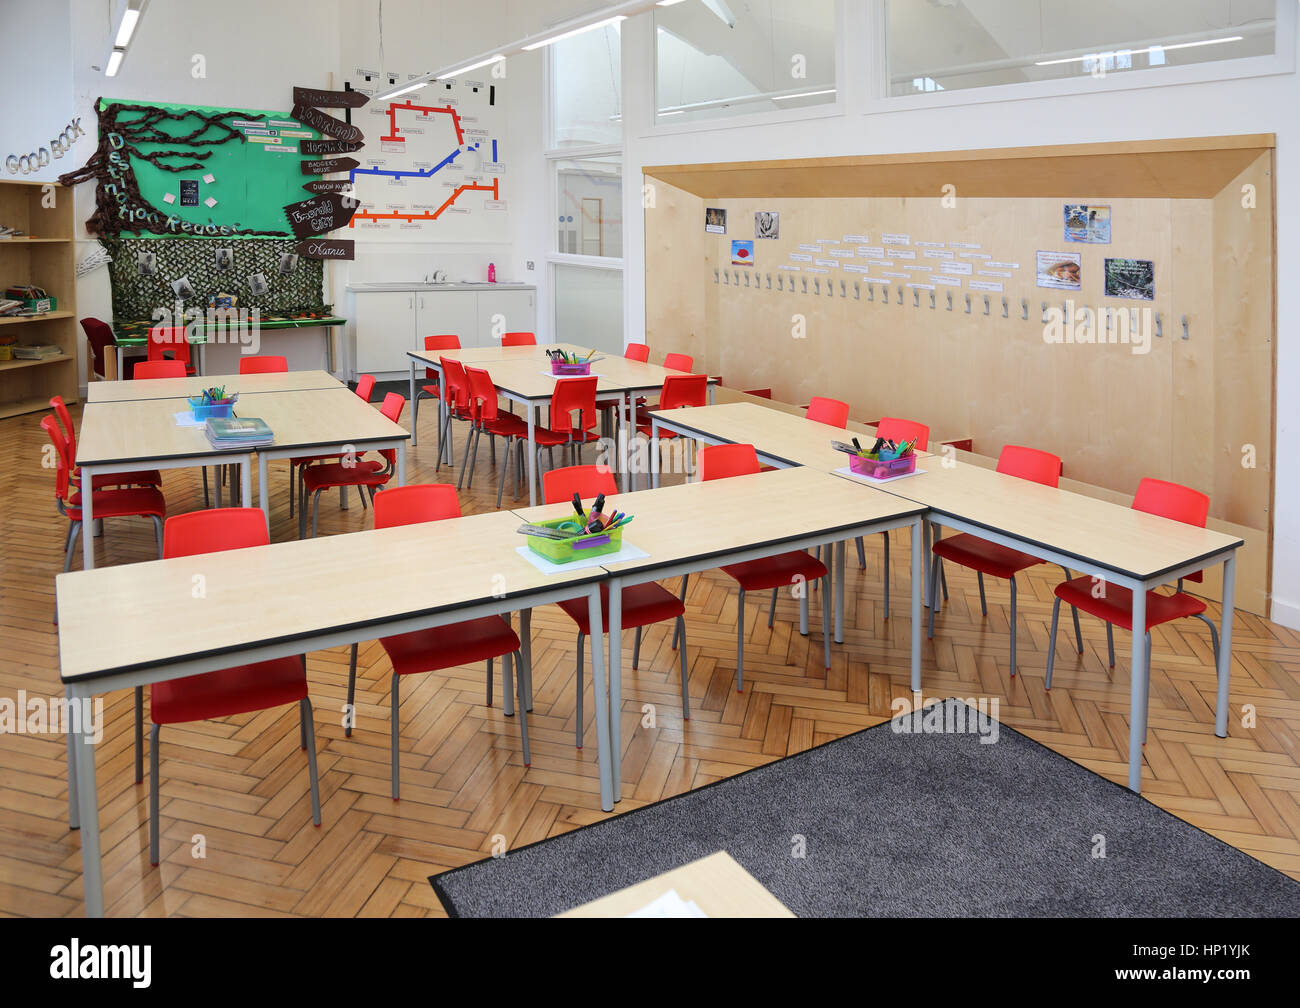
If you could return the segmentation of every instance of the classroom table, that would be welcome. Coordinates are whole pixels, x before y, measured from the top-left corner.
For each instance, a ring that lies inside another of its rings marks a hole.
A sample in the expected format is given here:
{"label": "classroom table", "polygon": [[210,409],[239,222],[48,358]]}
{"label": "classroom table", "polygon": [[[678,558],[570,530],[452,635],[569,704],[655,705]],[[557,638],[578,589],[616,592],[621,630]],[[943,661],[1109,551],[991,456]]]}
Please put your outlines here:
{"label": "classroom table", "polygon": [[557,915],[561,918],[617,918],[630,916],[673,890],[686,902],[694,902],[705,916],[720,918],[794,918],[794,914],[790,911],[725,851],[720,851]]}
{"label": "classroom table", "polygon": [[164,398],[182,398],[200,395],[204,389],[224,386],[228,393],[247,394],[344,388],[343,383],[324,370],[297,371],[235,375],[195,376],[176,378],[90,382],[87,388],[87,403],[112,402]]}
{"label": "classroom table", "polygon": [[[1132,591],[1132,627],[1145,627],[1147,591],[1217,563],[1223,564],[1215,735],[1226,738],[1233,615],[1236,550],[1245,543],[1242,539],[947,458],[922,473],[882,484],[880,489],[926,506],[929,524],[972,534]],[[1141,751],[1146,735],[1149,678],[1144,633],[1132,633],[1130,703],[1129,788],[1140,792],[1142,760]],[[864,477],[840,476],[872,490]]]}
{"label": "classroom table", "polygon": [[[178,426],[174,414],[189,411],[180,399],[153,399],[87,403],[83,410],[81,428],[77,443],[76,463],[81,469],[83,487],[92,487],[94,477],[101,473],[125,473],[174,468],[239,465],[241,472],[241,500],[245,507],[251,503],[251,458],[253,450],[216,450],[209,444],[202,426]],[[83,567],[87,570],[94,568],[93,493],[83,493],[81,502],[83,527]],[[216,489],[218,507],[221,502],[221,488],[219,484]]]}
{"label": "classroom table", "polygon": [[[805,466],[703,482],[681,484],[618,496],[618,507],[636,516],[623,532],[623,543],[650,554],[646,557],[603,564],[609,575],[609,624],[610,784],[616,801],[620,796],[621,736],[621,596],[624,588],[791,551],[835,544],[825,553],[840,607],[844,597],[844,540],[903,527],[912,529],[911,680],[913,691],[921,690],[921,642],[922,548],[919,526],[925,507],[891,494],[862,487]],[[532,508],[515,512],[526,522],[546,521],[573,513],[569,503]],[[823,632],[830,634],[830,596],[823,591]]]}
{"label": "classroom table", "polygon": [[[532,350],[533,354],[501,359],[496,362],[476,362],[490,372],[494,384],[499,394],[509,401],[523,405],[527,424],[529,501],[531,506],[536,506],[538,476],[535,437],[538,409],[552,398],[557,377],[550,372],[550,360],[545,356],[543,347],[503,348]],[[684,373],[656,365],[630,360],[620,356],[607,356],[593,364],[593,374],[598,377],[597,398],[617,397],[619,401],[619,428],[623,431],[624,449],[631,443],[632,419],[636,394],[659,390],[667,377]],[[432,367],[440,355],[433,351],[410,351],[413,389],[416,362]],[[630,466],[622,465],[621,483],[624,493],[630,490]],[[446,398],[445,380],[438,365],[441,403],[445,406]],[[708,382],[710,400],[718,379],[710,377]],[[466,361],[475,367],[476,361]],[[444,411],[440,416],[446,422]]]}
{"label": "classroom table", "polygon": [[[516,552],[518,519],[508,512],[494,512],[434,522],[280,543],[260,547],[61,574],[56,578],[60,671],[67,698],[75,700],[263,660],[295,655],[486,616],[521,612],[520,695],[531,696],[530,608],[585,596],[593,626],[602,624],[599,567],[545,575]],[[68,735],[70,816],[73,828],[80,826],[86,913],[90,917],[104,914],[93,742],[87,734],[73,730]],[[609,739],[603,677],[596,676],[598,751],[602,765],[608,763]],[[598,634],[591,644],[596,668],[604,668],[603,643]],[[194,573],[200,567],[206,582],[201,598],[193,591]],[[457,557],[454,578],[434,557]],[[602,773],[602,807],[613,808]],[[514,699],[507,689],[507,711]]]}
{"label": "classroom table", "polygon": [[[136,356],[145,356],[147,352],[147,331],[161,323],[137,322],[116,320],[114,324],[117,373],[119,378],[125,374],[124,367],[127,350],[137,351]],[[241,323],[236,320],[228,324],[220,322],[204,323],[200,338],[189,340],[196,353],[195,366],[200,375],[203,371],[204,349],[210,337],[240,343],[238,337],[230,337],[230,332],[239,333]],[[293,319],[275,318],[259,319],[256,329],[269,331],[318,327],[332,327],[345,325],[348,320],[338,317]],[[333,340],[327,342],[327,366],[333,367]],[[187,330],[198,332],[193,323],[187,323]],[[252,328],[251,318],[245,325]]]}

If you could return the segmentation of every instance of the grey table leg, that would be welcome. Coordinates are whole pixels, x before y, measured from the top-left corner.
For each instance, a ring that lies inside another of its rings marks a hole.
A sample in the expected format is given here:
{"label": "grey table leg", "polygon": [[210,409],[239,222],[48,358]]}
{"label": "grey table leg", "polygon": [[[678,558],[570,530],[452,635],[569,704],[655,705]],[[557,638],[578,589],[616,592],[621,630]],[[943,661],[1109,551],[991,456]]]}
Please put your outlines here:
{"label": "grey table leg", "polygon": [[[450,410],[447,400],[447,386],[444,370],[440,366],[437,370],[438,376],[440,393],[438,406],[440,421],[439,433],[441,438],[442,431],[450,429],[446,426],[441,426],[449,424],[450,418]],[[443,449],[443,457],[438,461],[445,461],[449,464],[453,463],[451,451],[452,441],[450,434],[447,435]]]}
{"label": "grey table leg", "polygon": [[409,388],[409,401],[411,405],[412,414],[411,446],[417,446],[418,433],[416,429],[417,425],[415,421],[416,411],[416,363],[413,357],[410,361]]}
{"label": "grey table leg", "polygon": [[[933,527],[929,520],[923,517],[921,520],[924,555],[929,558],[933,543]],[[929,608],[929,601],[928,584],[923,583],[923,606]],[[929,575],[928,564],[923,563],[923,581]]]}
{"label": "grey table leg", "polygon": [[399,486],[406,486],[406,445],[405,441],[400,441],[396,446],[396,478]]}
{"label": "grey table leg", "polygon": [[656,448],[660,431],[658,417],[652,417],[651,430],[651,437],[647,445],[647,449],[649,457],[650,483],[651,487],[657,489],[660,485],[660,463],[659,454]]}
{"label": "grey table leg", "polygon": [[923,572],[925,567],[920,520],[911,525],[910,530],[912,570],[911,575],[911,682],[913,693],[921,692],[922,621]]}
{"label": "grey table leg", "polygon": [[1145,627],[1146,605],[1146,586],[1138,586],[1132,590],[1131,635],[1130,736],[1129,745],[1129,788],[1139,794],[1141,790],[1142,749],[1146,733],[1146,711],[1149,672],[1146,661]]}
{"label": "grey table leg", "polygon": [[266,515],[268,531],[270,527],[268,479],[268,459],[266,454],[258,452],[259,496],[259,505]]}
{"label": "grey table leg", "polygon": [[[615,802],[621,801],[621,664],[622,658],[621,637],[622,604],[621,600],[622,586],[618,579],[612,579],[609,585],[609,688],[611,775],[612,796]],[[599,635],[596,631],[600,624],[592,624],[593,639]]]}
{"label": "grey table leg", "polygon": [[524,695],[523,704],[526,711],[531,712],[533,707],[531,672],[531,608],[520,610],[520,626],[519,635],[521,642],[521,653],[524,666],[527,671],[526,688]]}
{"label": "grey table leg", "polygon": [[[82,493],[82,528],[81,533],[83,548],[83,570],[89,570],[94,568],[93,503],[94,496],[93,492]],[[93,488],[94,482],[94,476],[98,470],[92,467],[82,466],[82,487]]]}
{"label": "grey table leg", "polygon": [[245,455],[240,464],[241,484],[241,505],[246,508],[252,507],[252,489],[251,485],[252,455]]}
{"label": "grey table leg", "polygon": [[67,753],[68,775],[69,828],[75,830],[79,828],[79,817],[77,779],[75,755],[75,744],[74,733],[67,731],[65,735]]}
{"label": "grey table leg", "polygon": [[[101,917],[105,914],[102,883],[101,848],[98,817],[94,754],[91,734],[83,730],[74,733],[73,742],[78,794],[77,799],[80,829],[80,841],[82,854],[85,913],[87,917]],[[79,702],[79,698],[69,697],[74,702]]]}
{"label": "grey table leg", "polygon": [[[606,664],[604,652],[604,635],[596,631],[590,635],[593,686],[597,735],[601,809],[605,811],[612,811],[614,807],[614,792],[612,782],[612,764],[609,708],[606,686]],[[588,592],[589,624],[591,628],[598,630],[603,624],[600,589],[598,584],[593,584]]]}
{"label": "grey table leg", "polygon": [[845,585],[846,543],[842,540],[834,544],[834,568],[835,614],[834,641],[838,644],[842,644],[844,640],[843,634],[846,590]]}
{"label": "grey table leg", "polygon": [[629,492],[630,467],[627,448],[631,445],[631,419],[633,414],[635,397],[627,390],[620,394],[618,413],[618,420],[615,432],[616,452],[621,469],[621,488],[624,493]]}
{"label": "grey table leg", "polygon": [[1224,560],[1222,578],[1222,605],[1217,676],[1216,724],[1215,733],[1219,738],[1227,737],[1232,633],[1234,617],[1235,585],[1235,566],[1236,552],[1232,549]]}
{"label": "grey table leg", "polygon": [[537,506],[537,482],[538,478],[537,463],[537,448],[535,440],[535,409],[532,403],[526,403],[527,421],[528,465],[529,496],[530,506]]}

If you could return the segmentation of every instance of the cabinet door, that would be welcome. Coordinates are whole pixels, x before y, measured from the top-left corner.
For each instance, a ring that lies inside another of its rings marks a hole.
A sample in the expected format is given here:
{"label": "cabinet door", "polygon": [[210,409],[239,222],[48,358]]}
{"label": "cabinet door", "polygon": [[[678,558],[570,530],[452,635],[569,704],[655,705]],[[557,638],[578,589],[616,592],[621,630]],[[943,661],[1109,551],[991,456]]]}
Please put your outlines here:
{"label": "cabinet door", "polygon": [[459,336],[462,347],[484,346],[483,341],[476,341],[476,294],[472,291],[423,291],[416,294],[416,320],[412,348],[423,349],[424,336],[450,334]]}
{"label": "cabinet door", "polygon": [[356,315],[356,368],[359,373],[379,373],[407,371],[410,362],[406,355],[412,346],[415,312],[415,295],[409,292],[360,292],[355,295]]}
{"label": "cabinet door", "polygon": [[478,314],[477,329],[479,345],[497,345],[503,332],[536,331],[535,292],[531,290],[499,290],[495,291],[479,290],[478,295]]}

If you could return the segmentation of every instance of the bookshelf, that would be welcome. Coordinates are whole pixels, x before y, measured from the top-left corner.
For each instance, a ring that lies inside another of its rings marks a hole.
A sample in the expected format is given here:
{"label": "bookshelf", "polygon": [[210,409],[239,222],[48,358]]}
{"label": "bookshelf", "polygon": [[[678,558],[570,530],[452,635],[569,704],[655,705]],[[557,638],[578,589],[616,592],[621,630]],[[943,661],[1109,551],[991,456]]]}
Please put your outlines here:
{"label": "bookshelf", "polygon": [[[47,409],[50,397],[59,394],[70,404],[78,399],[78,363],[84,343],[76,316],[74,212],[72,191],[55,183],[0,180],[0,224],[26,232],[23,237],[0,239],[0,295],[10,284],[27,283],[40,286],[59,301],[56,310],[41,316],[18,318],[0,318],[0,335],[16,337],[18,343],[48,343],[61,347],[61,355],[43,360],[0,360],[0,418]],[[49,208],[45,185],[53,185],[54,206]]]}

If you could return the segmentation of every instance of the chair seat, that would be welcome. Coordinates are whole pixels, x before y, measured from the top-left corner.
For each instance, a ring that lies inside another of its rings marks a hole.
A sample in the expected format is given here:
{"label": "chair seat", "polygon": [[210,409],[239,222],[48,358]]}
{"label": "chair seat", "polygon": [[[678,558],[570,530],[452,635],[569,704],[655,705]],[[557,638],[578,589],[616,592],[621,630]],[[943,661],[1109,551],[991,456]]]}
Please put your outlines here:
{"label": "chair seat", "polygon": [[307,680],[301,659],[296,656],[242,665],[193,676],[153,684],[151,688],[151,720],[157,724],[185,723],[268,709],[298,701],[308,696]]}
{"label": "chair seat", "polygon": [[[147,515],[162,518],[166,510],[164,497],[156,487],[134,487],[132,488],[97,490],[93,491],[93,510],[95,519],[113,517]],[[72,521],[82,521],[81,510],[82,494],[78,492],[71,495],[68,516]]]}
{"label": "chair seat", "polygon": [[[681,436],[675,431],[664,428],[659,428],[658,437],[662,439],[672,439]],[[637,430],[647,437],[652,437],[652,425],[648,422],[637,424]]]}
{"label": "chair seat", "polygon": [[336,460],[340,459],[340,454],[315,455],[291,458],[290,461],[291,466],[299,466],[308,465],[317,462]]}
{"label": "chair seat", "polygon": [[598,410],[605,411],[615,409],[622,405],[621,399],[598,399],[595,405]]}
{"label": "chair seat", "polygon": [[496,436],[526,438],[527,434],[527,425],[523,418],[508,412],[498,412],[496,418],[482,422],[483,431]]}
{"label": "chair seat", "polygon": [[932,550],[938,556],[979,572],[1003,579],[1009,579],[1019,572],[1042,563],[1040,558],[991,542],[970,534],[962,533],[936,541]]}
{"label": "chair seat", "polygon": [[302,470],[302,483],[307,493],[344,486],[381,486],[387,483],[391,475],[385,471],[385,466],[380,461],[361,459],[351,466],[344,466],[341,462],[312,465]]}
{"label": "chair seat", "polygon": [[[1105,597],[1094,597],[1093,592],[1097,585],[1092,576],[1085,576],[1058,584],[1054,594],[1068,604],[1107,622],[1125,629],[1132,630],[1131,608],[1133,595],[1130,589],[1108,583],[1104,585]],[[1198,615],[1206,611],[1206,604],[1198,598],[1181,592],[1166,596],[1153,590],[1147,592],[1146,607],[1146,630],[1180,618]]]}
{"label": "chair seat", "polygon": [[[542,427],[534,429],[534,442],[541,447],[550,447],[567,444],[571,441],[581,441],[589,443],[599,440],[599,435],[592,431],[583,431]],[[526,430],[522,436],[526,436]]]}
{"label": "chair seat", "polygon": [[797,576],[802,576],[807,582],[826,576],[827,569],[819,560],[804,551],[792,551],[775,556],[724,566],[720,569],[736,580],[744,591],[758,591],[790,585]]}
{"label": "chair seat", "polygon": [[[96,474],[92,481],[93,489],[97,491],[108,488],[136,486],[147,486],[160,487],[162,482],[161,475],[157,469],[132,473],[106,473]],[[80,480],[80,469],[78,468],[75,479]]]}
{"label": "chair seat", "polygon": [[490,616],[449,625],[382,638],[380,642],[388,655],[396,674],[401,675],[434,671],[479,662],[519,650],[520,640],[513,630],[500,616]]}
{"label": "chair seat", "polygon": [[[684,615],[685,609],[680,599],[657,583],[650,582],[623,589],[622,595],[622,610],[621,625],[623,629],[633,629],[657,623]],[[577,624],[580,634],[590,635],[589,607],[586,598],[564,600],[557,605]],[[601,585],[603,632],[608,632],[609,626],[608,587]]]}
{"label": "chair seat", "polygon": [[438,384],[427,384],[421,386],[420,391],[423,394],[437,398],[440,397],[440,390]]}

